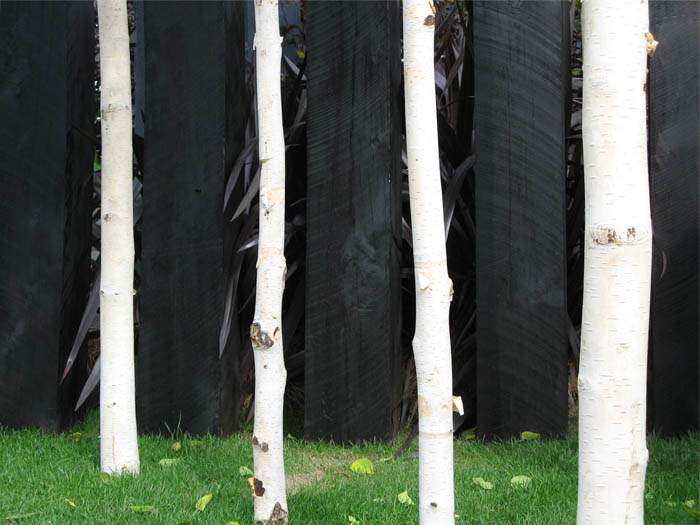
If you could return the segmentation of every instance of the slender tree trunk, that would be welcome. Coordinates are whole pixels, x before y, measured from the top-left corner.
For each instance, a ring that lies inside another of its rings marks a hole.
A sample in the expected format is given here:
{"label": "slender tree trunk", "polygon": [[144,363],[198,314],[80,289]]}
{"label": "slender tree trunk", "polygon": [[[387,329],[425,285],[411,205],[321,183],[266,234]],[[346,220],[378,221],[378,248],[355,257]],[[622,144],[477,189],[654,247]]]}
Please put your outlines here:
{"label": "slender tree trunk", "polygon": [[277,0],[255,0],[256,36],[255,34],[260,172],[258,269],[257,276],[256,307],[251,333],[255,365],[255,413],[253,447],[255,486],[254,518],[257,523],[268,524],[287,523],[287,508],[283,448],[283,403],[286,380],[282,340],[282,301],[286,270],[284,250],[285,180],[285,149],[281,108],[280,79],[281,43]]}
{"label": "slender tree trunk", "polygon": [[441,185],[440,181],[433,57],[434,15],[430,3],[424,0],[403,0],[404,65],[407,148],[416,291],[416,326],[413,346],[417,377],[419,416],[419,503],[420,523],[424,525],[454,524],[453,447],[451,346],[449,328],[449,306],[452,295],[452,284],[447,272]]}
{"label": "slender tree trunk", "polygon": [[100,339],[101,353],[100,408],[101,470],[110,473],[138,473],[139,467],[135,404],[133,309],[133,273],[134,261],[132,179],[132,120],[129,43],[126,0],[98,0],[98,12],[100,43],[102,159],[101,240]]}
{"label": "slender tree trunk", "polygon": [[644,487],[648,453],[645,440],[647,349],[651,270],[651,230],[646,141],[646,85],[648,5],[646,0],[584,0],[582,16],[584,59],[583,138],[586,184],[584,290],[579,386],[579,459],[578,524],[642,524],[644,520]]}

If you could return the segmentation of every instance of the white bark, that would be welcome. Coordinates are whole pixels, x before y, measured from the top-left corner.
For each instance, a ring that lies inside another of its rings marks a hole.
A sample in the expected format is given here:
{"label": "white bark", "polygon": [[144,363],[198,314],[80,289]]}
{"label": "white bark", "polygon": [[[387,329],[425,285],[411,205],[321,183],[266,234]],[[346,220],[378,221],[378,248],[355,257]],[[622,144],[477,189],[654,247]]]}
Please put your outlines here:
{"label": "white bark", "polygon": [[268,524],[287,523],[287,508],[283,448],[283,404],[286,379],[282,341],[282,301],[286,269],[284,253],[285,179],[285,150],[281,106],[280,80],[281,46],[277,0],[255,0],[256,33],[255,37],[258,124],[260,171],[259,242],[258,248],[256,306],[251,332],[255,364],[255,413],[253,445],[255,478],[261,482],[264,493],[255,497],[254,516],[256,523]]}
{"label": "white bark", "polygon": [[98,0],[98,13],[100,44],[102,161],[101,233],[100,339],[101,355],[100,398],[100,430],[101,468],[104,472],[118,474],[123,472],[138,474],[139,467],[135,405],[133,310],[133,273],[134,259],[132,190],[132,122],[129,42],[126,0]]}
{"label": "white bark", "polygon": [[441,185],[440,180],[433,56],[434,16],[430,3],[425,0],[403,0],[404,70],[408,167],[416,289],[416,325],[413,347],[417,376],[419,411],[419,505],[420,523],[424,525],[454,524],[453,444],[451,346],[449,328],[449,309],[452,293],[452,285],[447,272]]}
{"label": "white bark", "polygon": [[646,83],[648,11],[647,0],[584,0],[582,26],[584,57],[583,134],[586,205],[583,318],[579,382],[579,475],[577,523],[582,524],[643,524],[645,474],[648,457],[645,438],[647,346],[651,271],[651,230],[646,141]]}

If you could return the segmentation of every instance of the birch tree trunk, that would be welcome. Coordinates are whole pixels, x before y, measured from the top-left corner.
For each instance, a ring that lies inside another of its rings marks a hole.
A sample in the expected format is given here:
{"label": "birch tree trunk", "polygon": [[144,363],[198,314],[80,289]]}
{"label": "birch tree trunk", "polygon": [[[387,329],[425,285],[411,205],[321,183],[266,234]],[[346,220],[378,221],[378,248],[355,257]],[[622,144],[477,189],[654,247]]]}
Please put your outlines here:
{"label": "birch tree trunk", "polygon": [[126,0],[98,0],[98,16],[100,43],[102,160],[101,234],[100,342],[101,352],[100,400],[100,442],[102,471],[113,474],[127,473],[138,474],[139,467],[135,405],[133,310],[133,280],[134,258],[132,186],[132,120],[129,43]]}
{"label": "birch tree trunk", "polygon": [[281,46],[277,0],[255,0],[256,33],[255,37],[258,126],[260,169],[259,239],[257,269],[256,307],[251,333],[255,365],[255,390],[253,450],[254,462],[254,518],[257,524],[287,524],[287,508],[283,448],[283,404],[286,379],[282,341],[282,301],[286,270],[284,250],[285,180],[285,149],[281,108],[280,80]]}
{"label": "birch tree trunk", "polygon": [[647,347],[651,274],[651,229],[646,142],[646,86],[648,7],[647,0],[585,0],[583,4],[582,29],[584,52],[583,138],[585,169],[585,239],[583,316],[579,382],[579,479],[577,520],[579,524],[643,524],[645,474],[648,457],[645,438]]}
{"label": "birch tree trunk", "polygon": [[431,4],[424,0],[403,0],[404,77],[405,85],[406,133],[416,292],[416,325],[413,346],[417,377],[419,416],[419,505],[420,523],[424,525],[454,524],[452,384],[451,349],[449,326],[449,307],[452,295],[452,284],[447,272],[441,185],[440,180],[433,56],[434,25],[435,19]]}

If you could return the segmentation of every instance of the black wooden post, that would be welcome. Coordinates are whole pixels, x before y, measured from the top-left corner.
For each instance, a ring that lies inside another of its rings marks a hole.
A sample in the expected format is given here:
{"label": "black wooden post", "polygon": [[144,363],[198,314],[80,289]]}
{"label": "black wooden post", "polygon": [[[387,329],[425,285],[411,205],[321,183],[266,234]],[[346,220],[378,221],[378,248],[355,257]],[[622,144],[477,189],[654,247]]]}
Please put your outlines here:
{"label": "black wooden post", "polygon": [[668,2],[655,0],[650,3],[650,29],[660,43],[656,52],[649,60],[648,96],[649,102],[649,147],[652,218],[654,233],[651,314],[650,394],[649,399],[651,428],[663,434],[674,435],[699,429],[699,378],[698,291],[699,194],[698,175],[700,171],[698,117],[700,5],[695,1]]}
{"label": "black wooden post", "polygon": [[526,430],[553,435],[566,433],[567,424],[566,249],[565,224],[565,138],[568,83],[568,10],[566,2],[535,1],[517,2],[475,1],[474,27],[475,41],[476,112],[475,121],[476,140],[477,306],[477,430],[484,436],[512,436]]}
{"label": "black wooden post", "polygon": [[62,386],[59,381],[87,299],[91,236],[90,221],[94,144],[90,139],[94,114],[94,8],[91,2],[3,2],[0,21],[0,184],[2,195],[0,202],[0,340],[0,424],[12,427],[36,427],[57,430],[70,424],[76,400],[85,377],[84,353]]}
{"label": "black wooden post", "polygon": [[223,238],[224,234],[223,197],[225,178],[242,146],[244,127],[244,68],[243,6],[242,2],[146,2],[144,15],[146,96],[145,101],[145,143],[143,249],[140,340],[137,356],[137,413],[140,431],[157,432],[178,428],[193,433],[230,433],[238,423],[237,348],[231,348],[219,359],[219,334],[223,313],[225,287]]}
{"label": "black wooden post", "polygon": [[400,4],[391,0],[371,1],[307,2],[308,165],[305,408],[305,434],[308,439],[331,438],[340,442],[390,437],[396,429],[395,411],[400,393],[400,268],[401,224],[400,105]]}

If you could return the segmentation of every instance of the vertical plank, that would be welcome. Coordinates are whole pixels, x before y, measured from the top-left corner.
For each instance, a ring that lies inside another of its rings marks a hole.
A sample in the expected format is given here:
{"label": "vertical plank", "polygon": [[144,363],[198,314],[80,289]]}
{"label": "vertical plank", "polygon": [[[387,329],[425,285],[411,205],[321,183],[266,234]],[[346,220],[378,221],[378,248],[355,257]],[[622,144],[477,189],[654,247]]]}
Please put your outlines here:
{"label": "vertical plank", "polygon": [[652,216],[654,234],[651,311],[651,334],[650,401],[651,429],[666,435],[675,435],[699,428],[699,360],[698,291],[699,193],[698,175],[700,171],[698,117],[700,7],[697,1],[678,1],[670,2],[654,0],[650,4],[650,29],[660,43],[656,53],[649,61],[648,95],[649,99],[649,158]]}
{"label": "vertical plank", "polygon": [[140,339],[137,361],[137,412],[140,431],[159,432],[177,428],[193,433],[229,433],[237,427],[238,384],[237,380],[238,350],[231,347],[219,360],[218,341],[223,312],[225,284],[224,265],[224,221],[222,209],[225,177],[242,145],[245,121],[243,117],[244,85],[242,3],[238,2],[146,2],[144,7],[145,59],[145,145],[143,244],[143,268]]}
{"label": "vertical plank", "polygon": [[476,142],[477,306],[477,430],[484,436],[512,436],[526,430],[552,435],[563,434],[567,426],[567,384],[565,186],[565,123],[568,76],[564,74],[568,63],[567,6],[565,2],[535,1],[481,2],[475,2],[474,25],[475,39],[476,114],[475,119]]}
{"label": "vertical plank", "polygon": [[91,133],[93,115],[94,41],[93,36],[94,12],[92,3],[3,2],[0,20],[0,181],[3,197],[0,201],[0,274],[0,365],[4,378],[0,383],[0,424],[12,427],[35,427],[57,430],[70,424],[76,399],[85,377],[84,362],[78,362],[64,384],[59,386],[59,380],[85,305],[89,283],[90,218],[93,144],[80,131]]}
{"label": "vertical plank", "polygon": [[307,2],[308,84],[307,183],[307,250],[305,408],[305,434],[308,439],[330,438],[342,442],[391,437],[396,427],[394,416],[400,390],[400,235],[401,220],[400,112],[400,4],[390,1]]}

